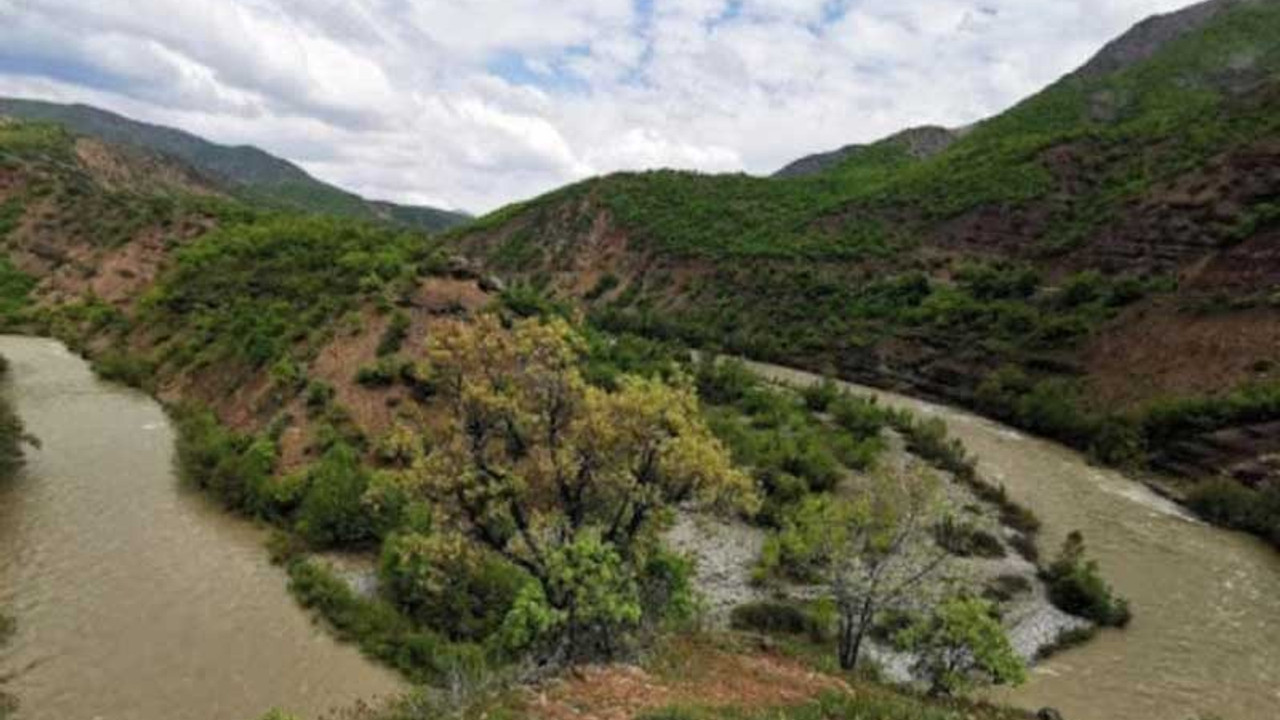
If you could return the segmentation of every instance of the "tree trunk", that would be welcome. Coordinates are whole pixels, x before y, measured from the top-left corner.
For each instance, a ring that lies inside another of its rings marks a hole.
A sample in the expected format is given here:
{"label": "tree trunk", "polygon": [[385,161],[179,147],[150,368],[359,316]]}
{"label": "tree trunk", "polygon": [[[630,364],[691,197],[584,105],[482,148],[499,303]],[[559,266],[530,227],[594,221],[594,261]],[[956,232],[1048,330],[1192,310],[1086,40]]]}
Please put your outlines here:
{"label": "tree trunk", "polygon": [[839,645],[838,652],[841,669],[848,671],[856,668],[860,655],[861,646],[864,640],[866,631],[874,614],[872,611],[873,605],[869,598],[863,604],[858,613],[847,611],[842,612],[839,625]]}
{"label": "tree trunk", "polygon": [[849,671],[856,668],[860,655],[860,650],[865,634],[865,623],[860,622],[861,617],[856,617],[849,612],[841,616],[839,632],[839,647],[838,652],[840,665],[843,670]]}
{"label": "tree trunk", "polygon": [[844,670],[852,670],[857,658],[852,653],[852,648],[854,643],[853,618],[850,613],[842,612],[840,616],[839,626],[838,655],[840,667]]}

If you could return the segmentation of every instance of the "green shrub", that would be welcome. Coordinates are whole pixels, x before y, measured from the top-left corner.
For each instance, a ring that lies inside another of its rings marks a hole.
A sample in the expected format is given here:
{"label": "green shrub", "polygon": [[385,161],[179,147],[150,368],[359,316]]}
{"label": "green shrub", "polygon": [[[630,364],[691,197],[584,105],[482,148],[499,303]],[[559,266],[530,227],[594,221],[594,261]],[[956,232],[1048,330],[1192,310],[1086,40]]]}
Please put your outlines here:
{"label": "green shrub", "polygon": [[224,427],[213,413],[206,409],[189,406],[174,411],[178,433],[177,452],[179,470],[184,479],[198,487],[209,492],[233,510],[251,512],[271,504],[260,495],[270,486],[276,458],[274,442],[236,433]]}
{"label": "green shrub", "polygon": [[974,526],[956,521],[952,516],[948,516],[934,528],[934,537],[939,546],[954,555],[962,557],[1001,558],[1006,556],[1005,548],[997,537]]}
{"label": "green shrub", "polygon": [[1259,489],[1250,488],[1231,480],[1220,478],[1201,483],[1192,491],[1188,499],[1189,506],[1207,520],[1223,526],[1254,533],[1270,541],[1274,545],[1280,548],[1280,488],[1269,486]]}
{"label": "green shrub", "polygon": [[290,590],[303,606],[316,612],[330,624],[340,638],[357,643],[365,653],[381,660],[417,682],[440,683],[461,677],[474,679],[486,671],[488,661],[481,647],[462,643],[451,643],[433,632],[418,628],[386,602],[360,597],[344,582],[318,563],[311,561],[298,561],[289,566]]}
{"label": "green shrub", "polygon": [[751,372],[742,361],[733,358],[717,361],[712,353],[703,353],[696,368],[696,379],[700,396],[704,401],[717,405],[733,405],[745,399],[749,392],[759,387],[761,383],[757,375]]}
{"label": "green shrub", "polygon": [[779,518],[779,531],[767,537],[761,556],[758,574],[764,577],[781,577],[801,583],[816,583],[821,581],[827,560],[829,531],[838,508],[837,504],[830,495],[808,495],[793,505],[786,507]]}
{"label": "green shrub", "polygon": [[1144,409],[1142,416],[1142,428],[1147,441],[1153,450],[1162,449],[1181,439],[1218,430],[1233,425],[1264,422],[1280,418],[1280,382],[1268,382],[1249,385],[1225,396],[1168,400],[1153,403]]}
{"label": "green shrub", "polygon": [[498,630],[521,588],[529,581],[529,577],[507,562],[494,557],[462,537],[448,534],[405,534],[392,536],[383,546],[380,574],[389,597],[418,622],[455,640],[482,640]]}
{"label": "green shrub", "polygon": [[119,382],[137,388],[145,388],[151,380],[154,374],[154,366],[149,360],[125,352],[113,351],[107,351],[93,358],[93,367],[100,377],[108,381]]}
{"label": "green shrub", "polygon": [[1131,620],[1131,614],[1127,601],[1117,597],[1101,577],[1096,562],[1086,559],[1083,538],[1079,532],[1073,532],[1068,536],[1058,557],[1043,573],[1048,584],[1050,600],[1063,611],[1091,620],[1102,626],[1124,627]]}
{"label": "green shrub", "polygon": [[887,413],[877,404],[874,397],[860,397],[848,394],[844,394],[831,405],[831,412],[836,423],[855,437],[861,439],[878,437],[888,421]]}
{"label": "green shrub", "polygon": [[792,603],[777,601],[759,601],[737,606],[732,609],[730,616],[731,627],[736,630],[781,634],[804,635],[817,639],[824,638],[828,629],[814,615],[804,608]]}
{"label": "green shrub", "polygon": [[636,720],[974,720],[978,718],[1006,718],[1025,717],[1015,711],[1003,712],[987,707],[979,708],[961,700],[941,700],[921,698],[912,693],[861,684],[853,692],[828,691],[816,699],[790,707],[745,709],[741,708],[719,708],[711,706],[676,706],[647,711],[637,715]]}
{"label": "green shrub", "polygon": [[176,345],[192,348],[214,360],[235,360],[251,367],[269,366],[319,329],[362,304],[382,296],[383,289],[414,268],[413,258],[427,254],[421,236],[381,226],[331,218],[280,214],[228,222],[175,252],[173,269],[161,277],[143,310],[143,317],[150,325],[173,330]]}
{"label": "green shrub", "polygon": [[697,591],[694,586],[694,563],[689,557],[657,547],[650,549],[640,570],[640,601],[648,627],[672,630],[680,630],[697,621],[701,608]]}
{"label": "green shrub", "polygon": [[19,270],[15,267],[7,256],[1,256],[0,261],[0,323],[6,324],[15,321],[19,313],[29,305],[29,297],[36,284],[35,279]]}
{"label": "green shrub", "polygon": [[826,412],[841,395],[841,391],[837,383],[829,377],[825,377],[819,382],[804,386],[801,393],[807,407],[814,412]]}
{"label": "green shrub", "polygon": [[[7,398],[0,397],[0,482],[8,480],[23,466],[24,458],[22,446],[23,442],[34,442],[28,435],[22,421]],[[0,355],[0,379],[8,372],[8,361]],[[0,632],[1,638],[4,632]]]}
{"label": "green shrub", "polygon": [[405,312],[398,310],[392,314],[391,319],[380,340],[376,350],[377,356],[381,358],[398,352],[402,347],[405,340],[407,339],[411,324],[411,320]]}
{"label": "green shrub", "polygon": [[960,441],[949,436],[945,422],[937,418],[918,421],[908,416],[895,417],[894,426],[907,437],[909,450],[923,459],[941,469],[954,474],[963,481],[972,481],[976,476],[976,464]]}
{"label": "green shrub", "polygon": [[982,683],[1019,685],[1026,680],[1026,670],[1023,662],[1013,650],[990,602],[976,598],[955,598],[945,602],[929,617],[899,635],[899,645],[916,652],[915,670],[926,678],[934,695],[961,695]]}
{"label": "green shrub", "polygon": [[393,357],[384,357],[379,359],[375,365],[362,367],[357,371],[356,380],[360,385],[369,388],[383,388],[392,386],[406,374],[406,361],[398,360]]}
{"label": "green shrub", "polygon": [[611,273],[607,273],[602,275],[595,285],[584,295],[584,299],[590,302],[600,299],[619,286],[620,282],[619,278]]}
{"label": "green shrub", "polygon": [[331,447],[308,473],[307,488],[297,515],[297,529],[304,538],[316,547],[351,547],[366,544],[375,538],[374,525],[362,501],[369,484],[369,475],[358,454],[346,444],[338,443]]}
{"label": "green shrub", "polygon": [[1007,264],[987,264],[968,262],[960,266],[956,272],[956,279],[973,297],[986,301],[1010,299],[1017,300],[1024,300],[1031,297],[1040,285],[1041,280],[1036,270],[1030,267]]}
{"label": "green shrub", "polygon": [[1036,543],[1034,535],[1025,533],[1018,533],[1010,538],[1010,545],[1023,558],[1032,563],[1038,563],[1040,557],[1038,545]]}
{"label": "green shrub", "polygon": [[1102,299],[1107,290],[1107,281],[1101,274],[1095,271],[1084,271],[1066,279],[1061,288],[1058,297],[1059,302],[1069,308],[1073,308],[1088,304]]}
{"label": "green shrub", "polygon": [[307,384],[306,395],[306,403],[309,409],[316,411],[326,408],[333,400],[336,395],[336,391],[334,387],[328,383],[320,380],[312,380]]}

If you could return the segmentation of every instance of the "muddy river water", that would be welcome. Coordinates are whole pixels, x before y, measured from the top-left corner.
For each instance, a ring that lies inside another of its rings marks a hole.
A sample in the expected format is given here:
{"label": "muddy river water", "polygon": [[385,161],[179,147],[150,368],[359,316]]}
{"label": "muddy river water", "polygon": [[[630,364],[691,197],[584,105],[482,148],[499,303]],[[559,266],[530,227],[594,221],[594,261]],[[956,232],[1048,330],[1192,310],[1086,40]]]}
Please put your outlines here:
{"label": "muddy river water", "polygon": [[[1053,553],[1070,530],[1081,530],[1105,577],[1132,603],[1136,618],[1125,631],[1107,631],[1086,646],[1063,653],[1036,668],[1025,686],[993,696],[997,700],[1031,708],[1056,707],[1070,720],[1180,720],[1209,715],[1227,720],[1271,720],[1280,717],[1280,554],[1258,540],[1205,525],[1138,483],[1118,473],[1091,466],[1080,454],[961,411],[896,395],[854,387],[858,391],[875,394],[887,405],[905,407],[921,415],[941,417],[979,460],[983,475],[1006,486],[1012,497],[1034,511],[1045,524],[1040,540],[1042,553]],[[755,369],[775,380],[797,383],[813,382],[814,376],[775,366],[752,364]]]}
{"label": "muddy river water", "polygon": [[398,679],[315,626],[287,593],[285,573],[269,564],[261,530],[228,514],[179,484],[173,469],[174,434],[161,407],[144,394],[97,380],[83,361],[52,340],[0,336],[0,351],[12,364],[11,378],[4,389],[43,448],[29,451],[27,467],[17,479],[0,485],[0,605],[19,620],[14,642],[0,653],[0,677],[13,676],[4,689],[21,700],[18,720],[250,720],[277,704],[310,718],[357,701],[400,691]]}

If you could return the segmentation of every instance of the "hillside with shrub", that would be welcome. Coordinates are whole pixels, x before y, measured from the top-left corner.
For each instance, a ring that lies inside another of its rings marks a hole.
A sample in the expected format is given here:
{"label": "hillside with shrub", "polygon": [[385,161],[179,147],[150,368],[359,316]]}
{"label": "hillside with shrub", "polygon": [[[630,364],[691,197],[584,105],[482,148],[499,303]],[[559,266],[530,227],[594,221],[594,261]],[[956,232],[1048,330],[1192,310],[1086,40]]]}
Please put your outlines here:
{"label": "hillside with shrub", "polygon": [[923,151],[898,136],[818,163],[818,171],[780,179],[658,171],[589,180],[490,215],[451,235],[450,241],[503,276],[582,304],[602,327],[680,341],[954,402],[1088,451],[1100,461],[1188,478],[1171,488],[1211,518],[1280,541],[1276,390],[1280,385],[1280,256],[1280,3],[1216,0],[1141,24],[1084,67],[1009,110]]}
{"label": "hillside with shrub", "polygon": [[[1040,647],[1011,647],[1002,622],[1010,608],[1034,605],[1054,614],[1034,555],[1036,520],[983,481],[944,429],[825,386],[799,392],[769,386],[734,362],[693,361],[686,345],[602,330],[571,308],[524,285],[507,286],[451,253],[442,239],[382,224],[267,210],[242,202],[172,159],[75,135],[56,124],[0,122],[0,205],[6,207],[0,309],[4,330],[55,336],[91,359],[99,375],[149,391],[169,406],[178,430],[178,468],[184,478],[232,511],[274,528],[271,552],[288,574],[292,593],[339,636],[418,683],[455,690],[454,705],[575,665],[637,658],[675,636],[691,634],[707,616],[696,564],[672,548],[666,535],[682,517],[716,518],[772,547],[737,578],[785,599],[782,607],[728,635],[713,633],[701,641],[739,643],[776,635],[796,657],[737,648],[718,662],[763,663],[779,673],[829,673],[805,694],[785,696],[798,713],[857,672],[874,673],[870,650],[930,656],[946,627],[974,633],[945,647],[961,650],[981,638],[988,649],[963,682],[938,683],[926,659],[918,666],[937,696],[961,694],[980,684],[1017,682]],[[914,581],[880,598],[885,612],[856,614],[823,583],[782,572],[783,551],[807,557],[815,575],[856,579],[881,560],[910,569],[927,556],[931,593]],[[851,713],[878,707],[889,718],[928,707],[949,718],[970,706],[959,700],[917,699],[875,686],[875,702],[844,692],[826,701]],[[848,542],[808,547],[814,505],[838,508]],[[372,563],[377,593],[350,582],[329,559],[336,552]],[[863,659],[836,662],[839,628],[854,627],[868,638]],[[932,571],[953,564],[986,568],[963,586]],[[910,555],[882,546],[909,527]],[[774,619],[799,615],[806,623],[803,638]],[[808,602],[827,593],[835,611],[819,613]],[[922,489],[894,503],[893,486]],[[893,628],[872,630],[893,609]],[[750,701],[750,687],[724,705]]]}
{"label": "hillside with shrub", "polygon": [[0,98],[0,115],[31,122],[56,123],[75,133],[113,144],[162,154],[184,163],[217,182],[245,202],[286,210],[309,212],[370,221],[379,220],[430,231],[439,231],[461,224],[470,219],[465,213],[422,206],[412,206],[369,200],[319,180],[294,164],[251,146],[232,147],[216,144],[180,130],[140,122],[87,105],[70,105],[14,98]]}

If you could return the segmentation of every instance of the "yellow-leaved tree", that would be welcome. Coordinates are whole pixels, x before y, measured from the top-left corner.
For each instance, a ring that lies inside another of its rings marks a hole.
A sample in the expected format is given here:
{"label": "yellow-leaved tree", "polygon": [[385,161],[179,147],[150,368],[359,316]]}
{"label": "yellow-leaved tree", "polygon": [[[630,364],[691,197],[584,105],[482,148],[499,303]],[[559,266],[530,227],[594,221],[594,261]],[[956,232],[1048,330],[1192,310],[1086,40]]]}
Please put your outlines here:
{"label": "yellow-leaved tree", "polygon": [[644,570],[659,550],[653,527],[666,510],[687,503],[753,512],[759,503],[752,479],[733,466],[729,453],[704,422],[692,383],[625,376],[614,391],[587,384],[580,370],[585,345],[569,324],[561,319],[520,320],[508,329],[496,315],[483,315],[470,322],[455,322],[432,335],[422,373],[451,411],[448,421],[429,438],[430,451],[414,472],[418,489],[448,513],[450,525],[525,570],[534,580],[519,595],[502,631],[512,647],[537,651],[548,659],[565,660],[611,653],[644,616]]}

